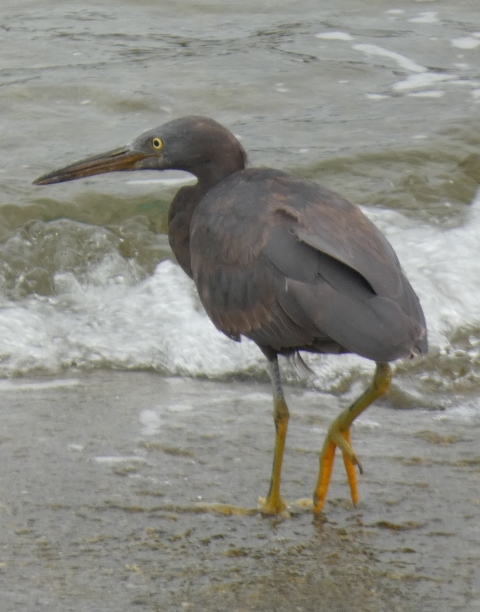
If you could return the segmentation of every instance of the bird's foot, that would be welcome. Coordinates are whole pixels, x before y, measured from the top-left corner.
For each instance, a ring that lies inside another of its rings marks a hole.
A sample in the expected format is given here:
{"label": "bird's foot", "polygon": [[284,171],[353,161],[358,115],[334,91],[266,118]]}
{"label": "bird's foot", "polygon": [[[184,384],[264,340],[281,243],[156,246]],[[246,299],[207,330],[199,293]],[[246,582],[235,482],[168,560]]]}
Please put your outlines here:
{"label": "bird's foot", "polygon": [[358,466],[360,473],[364,473],[359,459],[353,450],[351,446],[349,429],[342,431],[339,427],[338,420],[335,420],[330,427],[320,457],[320,465],[319,476],[313,498],[313,512],[317,515],[321,513],[323,507],[331,477],[333,466],[336,448],[339,447],[342,453],[347,477],[353,504],[356,508],[359,498],[357,480],[355,469],[355,465]]}
{"label": "bird's foot", "polygon": [[377,362],[373,380],[362,395],[339,415],[332,423],[328,431],[320,457],[320,468],[316,487],[313,498],[315,514],[321,514],[331,477],[336,447],[340,447],[342,454],[353,503],[356,508],[359,498],[355,466],[358,466],[360,473],[363,473],[361,464],[351,445],[350,438],[350,428],[354,420],[379,397],[385,394],[390,383],[392,372],[388,363]]}
{"label": "bird's foot", "polygon": [[258,500],[258,508],[259,512],[263,515],[272,516],[277,516],[285,518],[290,518],[290,513],[287,509],[287,505],[280,496],[268,496],[267,498],[259,497]]}

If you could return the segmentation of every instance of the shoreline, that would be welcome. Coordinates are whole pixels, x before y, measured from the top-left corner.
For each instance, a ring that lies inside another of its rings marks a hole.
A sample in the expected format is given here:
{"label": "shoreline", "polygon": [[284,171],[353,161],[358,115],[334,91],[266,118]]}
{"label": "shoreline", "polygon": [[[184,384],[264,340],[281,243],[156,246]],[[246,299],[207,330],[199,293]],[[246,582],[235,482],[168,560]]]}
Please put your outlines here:
{"label": "shoreline", "polygon": [[[480,458],[477,448],[479,420],[452,420],[440,412],[392,409],[386,400],[368,409],[353,429],[353,443],[366,471],[359,479],[360,508],[352,507],[341,460],[337,459],[322,521],[313,521],[308,511],[295,511],[291,519],[281,520],[251,516],[230,516],[201,512],[197,503],[225,503],[252,507],[268,487],[273,437],[269,384],[250,382],[216,382],[169,378],[145,372],[96,371],[88,373],[67,372],[64,377],[24,379],[1,386],[2,406],[0,515],[1,521],[0,595],[4,612],[45,608],[51,611],[126,610],[301,610],[480,610],[480,531],[478,520],[480,501]],[[283,494],[287,500],[310,496],[315,480],[323,433],[340,407],[337,397],[286,386],[291,415],[283,472]]]}

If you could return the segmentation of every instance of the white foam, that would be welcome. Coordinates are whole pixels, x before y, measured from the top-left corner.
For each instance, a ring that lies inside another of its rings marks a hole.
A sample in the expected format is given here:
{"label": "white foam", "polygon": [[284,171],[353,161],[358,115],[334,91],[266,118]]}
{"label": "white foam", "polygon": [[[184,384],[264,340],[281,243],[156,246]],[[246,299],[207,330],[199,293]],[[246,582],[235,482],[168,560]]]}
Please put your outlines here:
{"label": "white foam", "polygon": [[381,428],[381,424],[379,422],[369,419],[362,414],[354,421],[355,428],[367,430],[373,430]]}
{"label": "white foam", "polygon": [[391,97],[385,94],[366,93],[365,95],[368,99],[375,100],[381,100],[388,99]]}
{"label": "white foam", "polygon": [[98,463],[116,464],[129,462],[134,463],[139,463],[146,464],[148,463],[146,459],[142,457],[136,456],[98,456],[93,458],[94,461]]}
{"label": "white foam", "polygon": [[471,37],[461,37],[459,38],[451,39],[451,46],[461,49],[473,49],[479,46],[480,42],[477,38]]}
{"label": "white foam", "polygon": [[394,91],[401,92],[413,89],[419,89],[431,86],[433,84],[450,80],[455,76],[443,73],[439,73],[423,72],[425,73],[411,75],[404,80],[394,83],[392,87]]}
{"label": "white foam", "polygon": [[105,284],[83,285],[71,274],[62,274],[61,295],[47,300],[35,298],[0,309],[0,373],[6,375],[38,369],[55,372],[72,364],[96,366],[132,368],[155,368],[170,374],[217,377],[230,372],[242,372],[261,360],[261,353],[252,342],[235,343],[216,330],[201,307],[193,283],[175,263],[165,261],[160,263],[152,276],[132,286],[128,277],[110,285],[105,278]]}
{"label": "white foam", "polygon": [[433,11],[428,11],[424,12],[421,12],[417,17],[411,18],[407,21],[415,23],[435,23],[439,22],[438,13]]}
{"label": "white foam", "polygon": [[466,405],[460,405],[446,410],[434,416],[434,420],[443,421],[450,421],[459,422],[467,425],[478,422],[480,418],[480,414],[477,407]]}
{"label": "white foam", "polygon": [[160,417],[157,411],[153,409],[145,409],[140,412],[139,418],[140,422],[143,426],[142,430],[142,434],[147,436],[154,435],[160,430],[162,425],[163,425],[163,421]]}
{"label": "white foam", "polygon": [[[216,330],[201,307],[192,281],[170,260],[158,265],[153,275],[139,282],[127,273],[119,275],[117,268],[104,263],[97,265],[95,282],[81,282],[71,274],[62,274],[57,296],[48,298],[34,296],[26,300],[4,305],[0,312],[0,372],[4,377],[41,370],[54,373],[71,366],[155,369],[167,375],[185,375],[218,378],[233,374],[265,374],[265,359],[258,348],[247,339],[237,344]],[[480,327],[480,294],[478,284],[480,273],[480,201],[478,197],[469,208],[469,217],[462,226],[446,230],[405,217],[398,212],[373,208],[364,209],[391,241],[409,278],[419,295],[427,317],[430,343],[433,353],[448,350],[452,336],[465,329]],[[361,381],[374,367],[372,363],[355,355],[328,356],[304,355],[305,360],[315,374],[310,380],[311,385],[327,391],[350,388],[349,395],[357,395]],[[61,379],[45,383],[0,381],[0,390],[40,389],[81,384],[77,379]],[[144,434],[151,435],[162,429],[163,420],[157,409],[153,407],[142,411],[140,420]],[[172,404],[170,409],[179,412],[192,410],[189,402],[180,405]],[[173,385],[182,384],[180,379],[165,379]],[[110,273],[115,273],[115,282],[111,282]]]}
{"label": "white foam", "polygon": [[329,40],[351,41],[354,38],[350,34],[340,31],[331,31],[327,32],[321,32],[316,34],[315,36],[320,39]]}
{"label": "white foam", "polygon": [[427,68],[417,63],[405,56],[376,45],[360,43],[360,44],[351,45],[354,50],[360,51],[368,55],[373,55],[387,57],[394,60],[401,68],[417,73],[426,72]]}
{"label": "white foam", "polygon": [[35,382],[28,382],[22,381],[22,382],[11,380],[0,380],[0,392],[7,392],[18,391],[22,392],[29,391],[38,391],[62,388],[67,388],[79,385],[82,383],[77,379],[60,379],[58,380]]}
{"label": "white foam", "polygon": [[458,330],[480,325],[479,290],[480,262],[480,199],[478,196],[469,208],[469,218],[463,226],[442,230],[432,226],[411,222],[394,211],[385,211],[369,209],[365,211],[387,236],[396,250],[403,267],[419,296],[426,315],[429,331],[429,339],[432,347],[445,348],[450,346],[449,338]]}
{"label": "white foam", "polygon": [[167,407],[167,411],[172,412],[189,412],[194,410],[194,408],[193,404],[182,403],[179,403],[175,404],[169,404]]}
{"label": "white foam", "polygon": [[458,86],[463,86],[476,87],[480,86],[480,81],[471,80],[457,79],[458,80],[453,80],[448,82],[448,84]]}

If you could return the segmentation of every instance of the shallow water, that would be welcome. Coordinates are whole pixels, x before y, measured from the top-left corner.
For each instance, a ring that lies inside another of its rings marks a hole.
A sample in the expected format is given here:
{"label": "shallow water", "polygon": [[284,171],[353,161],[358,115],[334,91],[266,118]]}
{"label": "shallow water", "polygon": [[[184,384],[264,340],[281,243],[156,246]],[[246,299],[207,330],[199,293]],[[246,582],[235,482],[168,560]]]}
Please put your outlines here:
{"label": "shallow water", "polygon": [[[394,3],[340,0],[329,8],[304,0],[298,2],[64,2],[30,0],[0,7],[0,392],[19,394],[4,403],[5,414],[14,421],[20,405],[27,415],[42,403],[17,384],[17,376],[66,375],[66,387],[55,394],[71,392],[81,412],[84,388],[75,380],[79,370],[153,370],[163,390],[172,375],[214,379],[224,395],[229,389],[217,381],[249,379],[247,397],[256,410],[265,406],[268,412],[267,386],[256,395],[249,387],[267,380],[264,359],[252,343],[235,344],[216,331],[202,310],[192,284],[173,261],[165,235],[167,207],[177,186],[190,178],[180,173],[117,173],[62,185],[35,187],[30,183],[39,175],[93,153],[129,142],[142,131],[184,114],[206,114],[227,125],[241,140],[253,165],[271,165],[321,182],[361,204],[365,212],[384,230],[423,302],[432,348],[425,359],[398,363],[390,396],[380,406],[389,431],[379,456],[391,457],[395,432],[433,430],[441,439],[459,435],[460,443],[436,446],[434,466],[441,466],[449,487],[467,493],[450,462],[473,459],[474,445],[467,431],[477,425],[480,377],[480,199],[475,196],[480,178],[480,10],[476,0]],[[340,407],[356,395],[370,375],[372,364],[354,356],[306,357],[312,376],[281,363],[285,378],[296,386],[299,411],[315,401],[309,394],[318,389],[339,396]],[[450,548],[427,534],[434,532],[434,504],[441,503],[441,479],[430,490],[410,484],[395,521],[403,525],[428,506],[430,525],[414,545],[432,555],[416,558],[418,566],[432,567],[435,549],[452,552],[438,576],[433,569],[425,583],[448,585],[448,566],[468,539],[463,531]],[[205,428],[215,392],[193,381],[190,399],[165,398],[167,417],[148,404],[139,417],[143,436],[160,437],[166,422],[182,424],[193,408]],[[108,423],[98,423],[107,440],[78,495],[92,495],[92,508],[104,502],[89,490],[101,469],[123,471],[111,458],[122,456],[107,433]],[[450,591],[449,607],[479,600],[473,591],[477,546],[455,575],[456,586],[470,584],[471,595]],[[240,495],[263,493],[268,476],[255,464],[245,471]],[[58,581],[56,595],[65,594],[88,608],[82,597],[82,582],[73,584],[68,573],[53,571]],[[116,569],[137,536],[132,532],[116,550],[114,536],[103,539],[114,560],[104,573]],[[262,466],[270,464],[271,429],[261,439],[255,427],[247,442],[256,446]],[[67,509],[59,513],[59,523],[86,530],[91,541],[95,510],[85,523]],[[25,448],[32,448],[33,460],[17,469],[20,487],[43,445],[42,436],[26,436]],[[300,460],[302,448],[313,462],[321,430],[294,439]],[[39,535],[32,548],[47,555],[39,590],[17,600],[31,605],[48,582],[48,554]],[[123,577],[145,585],[158,569],[149,564],[144,576],[126,559]],[[40,479],[54,499],[73,475],[63,474],[59,457],[58,480]],[[164,561],[170,576],[178,576],[186,548]],[[477,516],[473,493],[457,517]],[[168,430],[169,442],[182,449],[183,428]],[[311,486],[289,481],[291,495],[309,495]],[[156,467],[178,476],[184,464],[173,461]],[[32,510],[38,521],[51,521],[48,504]],[[220,572],[214,551],[198,560]],[[368,420],[378,424],[374,407],[358,437],[368,439]],[[451,497],[441,519],[447,524],[456,509]],[[207,482],[216,458],[215,445],[208,452]],[[379,502],[379,522],[388,515],[389,500]],[[246,578],[241,569],[220,575],[221,586],[229,576]],[[466,487],[475,487],[475,464],[470,465]],[[385,559],[392,561],[392,541],[385,536]],[[81,558],[96,567],[101,550]],[[371,502],[364,521],[370,526],[377,508]],[[158,602],[173,601],[143,594],[153,610]],[[236,609],[255,609],[249,595]],[[92,435],[87,423],[68,426]],[[112,582],[100,580],[94,599]],[[73,434],[71,453],[83,451]],[[228,502],[228,471],[221,476]],[[129,529],[129,514],[122,513],[122,527]],[[455,459],[445,459],[446,449],[455,448]],[[416,437],[407,443],[413,458]],[[32,417],[32,424],[42,423],[42,413]],[[12,580],[22,580],[19,564]],[[82,576],[94,580],[84,564]],[[309,521],[299,531],[311,534]],[[94,405],[101,413],[108,401]],[[335,515],[343,501],[328,510]],[[105,520],[107,533],[115,517]]]}
{"label": "shallow water", "polygon": [[[2,10],[2,89],[0,131],[4,159],[0,176],[1,262],[0,373],[4,376],[57,372],[68,367],[153,368],[163,373],[215,377],[234,375],[264,377],[264,363],[255,347],[246,342],[238,346],[219,336],[201,310],[192,285],[175,266],[157,263],[171,257],[165,235],[165,213],[177,182],[189,179],[181,173],[111,175],[43,189],[30,184],[38,174],[83,156],[130,140],[142,130],[181,114],[203,112],[223,122],[241,138],[253,164],[274,165],[320,181],[359,202],[390,238],[426,309],[432,349],[423,365],[403,364],[398,368],[409,380],[413,371],[417,393],[436,392],[425,402],[433,407],[454,402],[458,392],[475,392],[479,374],[478,265],[480,204],[473,202],[480,173],[478,143],[480,12],[468,1],[457,8],[447,3],[360,6],[346,1],[333,9],[319,9],[315,3],[281,3],[274,6],[184,3],[174,10],[148,2],[133,7],[126,3],[80,4],[66,10],[61,2],[43,5],[26,2]],[[346,391],[370,369],[362,360],[311,357],[308,361],[316,377],[299,383]],[[406,399],[408,383],[398,383]]]}
{"label": "shallow water", "polygon": [[[126,612],[133,609],[148,612],[160,610],[289,612],[300,609],[306,612],[380,611],[475,612],[480,602],[479,459],[477,445],[480,416],[468,409],[433,414],[427,410],[393,411],[382,401],[359,418],[353,429],[353,439],[365,470],[359,479],[360,506],[352,508],[341,460],[336,463],[322,521],[313,521],[310,512],[292,505],[292,518],[285,520],[248,516],[228,516],[206,511],[206,503],[225,503],[252,508],[268,488],[273,432],[270,391],[268,383],[200,381],[191,378],[163,377],[147,372],[94,371],[88,374],[70,371],[67,377],[5,381],[0,387],[2,412],[0,498],[0,597],[3,612],[22,610]],[[318,448],[330,421],[343,403],[331,395],[295,388],[285,389],[292,413],[283,472],[283,493],[288,502],[311,495],[318,466]]]}

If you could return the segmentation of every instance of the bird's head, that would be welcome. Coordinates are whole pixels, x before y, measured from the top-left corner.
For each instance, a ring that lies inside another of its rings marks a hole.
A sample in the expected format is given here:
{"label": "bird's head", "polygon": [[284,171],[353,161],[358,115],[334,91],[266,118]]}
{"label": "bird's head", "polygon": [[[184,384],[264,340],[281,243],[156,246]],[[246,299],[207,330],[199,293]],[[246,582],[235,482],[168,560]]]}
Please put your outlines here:
{"label": "bird's head", "polygon": [[243,148],[233,134],[214,120],[200,116],[187,116],[169,122],[142,134],[129,145],[87,158],[42,176],[35,180],[34,184],[43,185],[74,180],[98,174],[117,171],[178,169],[193,173],[200,181],[215,182],[245,167],[246,155]]}

